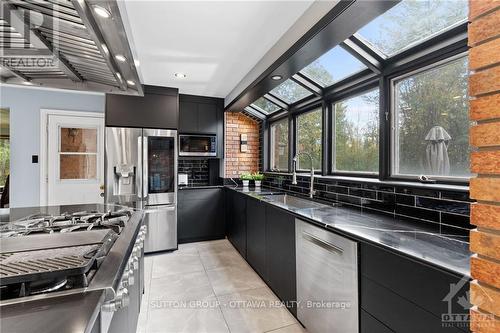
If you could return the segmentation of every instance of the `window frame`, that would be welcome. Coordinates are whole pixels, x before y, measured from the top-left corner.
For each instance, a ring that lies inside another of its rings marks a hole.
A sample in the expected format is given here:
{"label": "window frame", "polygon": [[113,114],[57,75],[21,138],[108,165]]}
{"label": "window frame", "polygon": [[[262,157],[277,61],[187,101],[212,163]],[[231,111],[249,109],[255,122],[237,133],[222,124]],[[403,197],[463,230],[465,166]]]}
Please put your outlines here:
{"label": "window frame", "polygon": [[[292,172],[292,160],[296,152],[297,130],[297,116],[302,113],[310,111],[321,105],[323,112],[322,141],[322,169],[320,173],[317,169],[315,173],[324,176],[340,176],[378,179],[382,181],[387,181],[422,184],[418,177],[393,174],[392,132],[393,117],[395,113],[393,99],[394,89],[392,85],[393,80],[402,76],[434,67],[439,63],[445,63],[468,55],[467,23],[461,23],[447,29],[440,34],[424,40],[421,44],[413,45],[409,48],[389,58],[382,58],[376,49],[372,49],[354,34],[346,40],[344,49],[355,56],[356,49],[351,47],[351,44],[369,55],[362,60],[363,55],[358,52],[357,57],[366,64],[368,68],[343,79],[328,87],[320,88],[321,94],[316,93],[292,104],[279,113],[267,117],[267,128],[275,121],[285,118],[289,119],[289,172]],[[377,87],[379,91],[379,172],[371,174],[364,172],[335,171],[333,167],[334,150],[332,138],[334,134],[332,104],[366,92]],[[448,186],[468,186],[470,178],[452,177],[439,177],[431,176],[433,185],[442,185],[444,189]],[[265,168],[266,172],[272,172],[269,167],[270,163],[266,163]],[[270,148],[262,150],[270,155]],[[308,172],[298,168],[297,172]]]}
{"label": "window frame", "polygon": [[331,161],[329,162],[330,168],[330,174],[334,175],[349,176],[362,176],[372,178],[378,178],[380,171],[380,164],[379,168],[376,172],[366,171],[358,171],[338,170],[335,168],[336,160],[336,148],[335,135],[336,131],[335,106],[337,103],[369,93],[378,89],[379,97],[378,109],[379,113],[378,120],[378,132],[379,137],[378,146],[378,156],[380,161],[380,134],[381,130],[380,121],[380,111],[381,107],[380,98],[381,90],[380,92],[380,87],[363,87],[363,90],[350,94],[343,98],[330,102],[331,108],[331,125],[330,123],[332,133],[331,138]]}
{"label": "window frame", "polygon": [[[290,125],[289,118],[287,117],[282,117],[278,120],[276,120],[269,124],[269,169],[273,172],[288,172],[289,170],[290,158],[290,142],[288,142],[290,138]],[[274,155],[273,153],[274,143],[272,130],[273,126],[281,122],[283,122],[287,124],[288,130],[288,136],[287,140],[288,150],[287,166],[286,170],[275,169],[272,167],[274,163]]]}
{"label": "window frame", "polygon": [[[289,159],[289,163],[291,163],[290,171],[293,171],[293,158],[297,155],[298,139],[298,118],[303,115],[314,112],[319,111],[321,112],[321,124],[322,122],[321,131],[321,140],[322,144],[321,151],[321,157],[320,161],[321,169],[315,169],[315,174],[323,174],[325,157],[325,148],[324,144],[325,130],[325,111],[323,103],[316,103],[309,106],[308,107],[296,112],[292,115],[293,119],[293,154]],[[310,171],[310,169],[300,169],[300,165],[298,162],[296,171],[304,173]]]}
{"label": "window frame", "polygon": [[[390,109],[390,115],[389,119],[390,123],[389,138],[389,143],[390,147],[389,152],[389,179],[407,181],[418,181],[419,175],[412,175],[396,173],[397,165],[398,161],[396,157],[398,141],[398,129],[396,125],[397,117],[398,117],[396,107],[397,103],[396,98],[397,98],[396,85],[398,82],[413,76],[442,67],[452,62],[465,57],[468,57],[468,52],[461,52],[454,55],[414,69],[405,72],[399,75],[391,77],[389,80],[389,93],[390,97],[389,101]],[[471,177],[444,176],[434,175],[424,175],[429,177],[437,183],[456,184],[468,184],[469,180],[473,175],[471,173]]]}

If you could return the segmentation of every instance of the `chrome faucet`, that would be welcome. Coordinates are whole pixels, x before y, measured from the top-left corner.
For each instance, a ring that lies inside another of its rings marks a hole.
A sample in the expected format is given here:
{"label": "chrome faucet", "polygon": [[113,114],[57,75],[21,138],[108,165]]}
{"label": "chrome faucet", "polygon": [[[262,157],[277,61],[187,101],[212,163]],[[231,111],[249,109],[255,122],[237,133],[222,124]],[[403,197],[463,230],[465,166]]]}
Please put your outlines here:
{"label": "chrome faucet", "polygon": [[310,184],[309,197],[312,199],[316,191],[314,189],[314,175],[313,158],[311,154],[304,152],[299,152],[301,153],[297,153],[293,159],[293,169],[292,180],[292,184],[295,185],[297,184],[297,172],[296,174],[297,160],[298,156],[303,155],[308,156],[310,160]]}

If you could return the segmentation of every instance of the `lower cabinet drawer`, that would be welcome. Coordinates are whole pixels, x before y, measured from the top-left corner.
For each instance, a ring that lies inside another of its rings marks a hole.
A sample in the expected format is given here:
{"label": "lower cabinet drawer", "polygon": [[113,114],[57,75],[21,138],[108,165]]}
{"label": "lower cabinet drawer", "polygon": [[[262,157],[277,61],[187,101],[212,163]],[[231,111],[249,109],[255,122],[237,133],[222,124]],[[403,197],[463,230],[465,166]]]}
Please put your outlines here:
{"label": "lower cabinet drawer", "polygon": [[394,332],[409,333],[436,333],[440,332],[455,333],[463,333],[455,324],[450,326],[442,322],[441,318],[434,315],[388,289],[369,279],[361,276],[361,305],[362,309],[370,314]]}
{"label": "lower cabinet drawer", "polygon": [[361,309],[360,314],[360,332],[363,333],[394,333],[394,331],[393,331],[365,311]]}

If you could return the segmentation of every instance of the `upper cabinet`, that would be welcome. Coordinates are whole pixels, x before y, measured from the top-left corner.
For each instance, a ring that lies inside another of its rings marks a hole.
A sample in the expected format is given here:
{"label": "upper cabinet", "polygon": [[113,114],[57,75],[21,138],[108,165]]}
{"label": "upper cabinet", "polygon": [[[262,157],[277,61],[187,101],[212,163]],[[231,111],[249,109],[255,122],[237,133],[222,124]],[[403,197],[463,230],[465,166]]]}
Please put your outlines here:
{"label": "upper cabinet", "polygon": [[178,89],[152,86],[144,86],[144,96],[135,96],[112,94],[106,94],[106,103],[105,120],[106,126],[127,127],[153,128],[166,129],[178,129],[179,125],[179,98]]}
{"label": "upper cabinet", "polygon": [[179,133],[196,134],[217,134],[222,136],[223,124],[223,99],[188,95],[180,95],[179,128]]}

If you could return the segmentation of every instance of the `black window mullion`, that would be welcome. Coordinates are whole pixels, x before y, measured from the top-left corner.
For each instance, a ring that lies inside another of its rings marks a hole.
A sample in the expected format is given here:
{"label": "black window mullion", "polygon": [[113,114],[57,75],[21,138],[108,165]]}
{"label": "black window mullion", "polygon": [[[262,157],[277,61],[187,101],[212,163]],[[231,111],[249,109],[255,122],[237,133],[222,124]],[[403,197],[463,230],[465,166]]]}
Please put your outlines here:
{"label": "black window mullion", "polygon": [[330,134],[330,122],[331,124],[329,108],[324,100],[322,103],[322,163],[322,172],[321,172],[323,176],[328,175],[330,168],[329,169],[330,161],[331,157],[329,151],[331,151],[331,141],[329,140]]}
{"label": "black window mullion", "polygon": [[391,91],[390,80],[386,77],[381,77],[379,87],[380,92],[379,95],[380,100],[379,111],[379,179],[382,180],[388,179],[391,175],[391,134],[392,130],[391,117]]}
{"label": "black window mullion", "polygon": [[288,120],[289,130],[288,132],[289,138],[288,142],[289,148],[288,171],[291,172],[293,171],[293,157],[295,156],[296,152],[296,120],[294,116],[290,114],[288,116]]}

